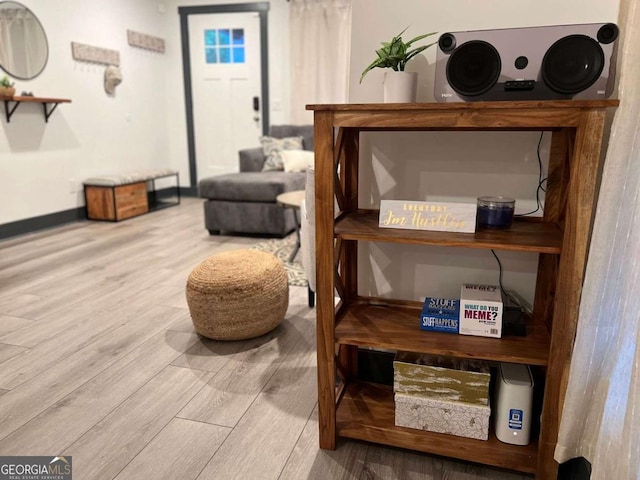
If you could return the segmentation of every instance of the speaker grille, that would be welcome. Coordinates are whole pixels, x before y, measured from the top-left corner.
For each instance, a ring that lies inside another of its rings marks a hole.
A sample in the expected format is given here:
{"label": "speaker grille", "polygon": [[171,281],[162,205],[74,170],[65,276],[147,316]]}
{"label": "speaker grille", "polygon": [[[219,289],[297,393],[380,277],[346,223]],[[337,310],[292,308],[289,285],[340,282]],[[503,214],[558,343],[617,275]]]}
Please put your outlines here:
{"label": "speaker grille", "polygon": [[448,60],[446,72],[449,85],[459,94],[465,96],[475,96],[483,94],[492,88],[497,82],[501,69],[501,61],[497,50],[490,44],[484,41],[476,40],[466,42],[455,49]]}
{"label": "speaker grille", "polygon": [[596,82],[602,72],[604,65],[604,54],[599,44],[590,37],[582,35],[570,35],[555,42],[546,52],[542,64],[542,76],[546,85],[553,90],[562,94],[575,94],[585,90]]}

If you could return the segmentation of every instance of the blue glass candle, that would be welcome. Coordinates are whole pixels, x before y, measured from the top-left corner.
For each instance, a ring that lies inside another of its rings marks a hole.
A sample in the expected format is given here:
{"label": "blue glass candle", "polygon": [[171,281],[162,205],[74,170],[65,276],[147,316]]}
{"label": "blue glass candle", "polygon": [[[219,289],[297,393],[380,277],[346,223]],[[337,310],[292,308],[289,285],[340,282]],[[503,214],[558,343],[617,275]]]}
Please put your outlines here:
{"label": "blue glass candle", "polygon": [[515,203],[515,199],[498,196],[499,197],[478,197],[477,202],[477,224],[478,228],[507,229],[511,227],[514,215]]}

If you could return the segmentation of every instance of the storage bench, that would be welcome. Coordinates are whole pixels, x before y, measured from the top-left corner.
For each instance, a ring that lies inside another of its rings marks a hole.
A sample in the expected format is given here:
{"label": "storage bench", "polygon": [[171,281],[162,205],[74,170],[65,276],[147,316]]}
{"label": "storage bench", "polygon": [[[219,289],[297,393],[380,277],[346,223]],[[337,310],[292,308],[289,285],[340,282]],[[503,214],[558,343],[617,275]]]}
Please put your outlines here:
{"label": "storage bench", "polygon": [[[179,176],[178,171],[170,169],[153,169],[134,172],[123,175],[111,175],[91,178],[83,181],[88,220],[98,220],[119,221],[168,206],[180,204]],[[159,201],[154,180],[167,177],[175,177],[176,183],[175,187],[177,200],[173,202]]]}

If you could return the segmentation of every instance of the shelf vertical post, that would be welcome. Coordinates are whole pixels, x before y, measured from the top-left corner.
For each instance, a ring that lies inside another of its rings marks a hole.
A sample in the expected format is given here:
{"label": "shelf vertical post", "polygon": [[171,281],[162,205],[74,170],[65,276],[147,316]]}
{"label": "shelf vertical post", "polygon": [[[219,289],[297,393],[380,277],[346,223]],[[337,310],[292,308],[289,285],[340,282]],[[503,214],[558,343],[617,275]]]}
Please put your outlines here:
{"label": "shelf vertical post", "polygon": [[[339,162],[341,175],[340,179],[345,198],[345,213],[357,213],[358,205],[359,146],[359,130],[352,128],[344,128],[343,143]],[[358,294],[358,265],[357,261],[358,251],[358,241],[345,241],[342,252],[341,265],[341,272],[345,287],[345,302],[354,301]],[[358,362],[358,346],[344,345],[341,361],[348,376],[347,380],[357,378]]]}
{"label": "shelf vertical post", "polygon": [[564,128],[552,132],[545,198],[544,219],[550,222],[558,222],[564,219],[568,190],[572,150],[572,146],[575,140],[575,129]]}
{"label": "shelf vertical post", "polygon": [[542,415],[543,421],[540,436],[537,479],[556,479],[558,464],[553,459],[568,380],[572,350],[577,328],[579,309],[594,210],[597,179],[601,161],[600,153],[603,133],[605,112],[603,108],[581,109],[581,116],[575,135],[575,142],[571,155],[570,172],[566,200],[564,234],[562,250],[559,265],[557,286],[554,304],[553,327]]}
{"label": "shelf vertical post", "polygon": [[[575,133],[574,129],[564,128],[552,133],[551,146],[548,167],[544,212],[543,218],[545,222],[556,223],[561,222],[564,218],[567,199],[572,148]],[[540,254],[534,301],[534,316],[543,319],[548,331],[552,331],[553,302],[555,297],[558,266],[558,255]]]}
{"label": "shelf vertical post", "polygon": [[335,387],[336,375],[334,332],[334,221],[334,180],[335,176],[334,161],[333,113],[315,111],[314,117],[315,171],[316,233],[316,261],[317,283],[316,331],[317,351],[319,446],[324,449],[335,449],[336,439]]}
{"label": "shelf vertical post", "polygon": [[[353,213],[357,212],[358,206],[358,189],[359,157],[358,140],[359,132],[355,129],[346,129],[343,136],[344,142],[339,161],[341,173],[341,182],[343,190],[345,194],[345,213]],[[343,251],[343,258],[341,263],[343,268],[343,274],[348,300],[353,300],[357,294],[357,242],[353,241],[346,241]]]}

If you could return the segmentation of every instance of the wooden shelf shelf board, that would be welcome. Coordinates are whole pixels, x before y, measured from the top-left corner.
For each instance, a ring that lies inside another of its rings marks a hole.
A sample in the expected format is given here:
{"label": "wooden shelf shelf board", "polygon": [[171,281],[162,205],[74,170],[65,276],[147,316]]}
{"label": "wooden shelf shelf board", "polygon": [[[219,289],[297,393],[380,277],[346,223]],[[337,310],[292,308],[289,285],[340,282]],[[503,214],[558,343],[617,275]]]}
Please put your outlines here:
{"label": "wooden shelf shelf board", "polygon": [[345,215],[335,226],[335,235],[345,240],[353,240],[460,247],[557,254],[561,253],[562,239],[562,233],[559,227],[553,223],[516,219],[510,229],[504,230],[484,230],[473,233],[460,233],[384,228],[378,226],[379,211],[358,211],[360,212]]}
{"label": "wooden shelf shelf board", "polygon": [[500,339],[435,332],[421,330],[419,326],[421,308],[418,303],[414,306],[374,305],[363,302],[355,302],[341,308],[341,315],[336,319],[335,338],[337,343],[344,344],[461,357],[545,366],[548,362],[550,343],[550,337],[541,321],[528,317],[526,323],[527,337],[507,336]]}
{"label": "wooden shelf shelf board", "polygon": [[344,394],[338,405],[336,416],[336,431],[339,436],[400,447],[494,466],[529,473],[535,473],[537,461],[537,444],[535,440],[527,446],[516,446],[500,442],[491,431],[487,441],[466,438],[395,426],[395,411],[392,387],[383,385],[363,382],[352,382],[347,386]]}
{"label": "wooden shelf shelf board", "polygon": [[[0,96],[0,101],[3,101],[5,105],[5,111],[7,123],[9,123],[12,116],[15,111],[20,104],[21,103],[38,103],[42,104],[45,121],[47,123],[49,118],[58,105],[62,103],[71,103],[70,99],[42,97],[28,96],[14,96],[10,97],[6,96]],[[51,109],[47,108],[50,104],[54,105]],[[14,102],[13,108],[10,106],[10,102]]]}

